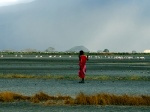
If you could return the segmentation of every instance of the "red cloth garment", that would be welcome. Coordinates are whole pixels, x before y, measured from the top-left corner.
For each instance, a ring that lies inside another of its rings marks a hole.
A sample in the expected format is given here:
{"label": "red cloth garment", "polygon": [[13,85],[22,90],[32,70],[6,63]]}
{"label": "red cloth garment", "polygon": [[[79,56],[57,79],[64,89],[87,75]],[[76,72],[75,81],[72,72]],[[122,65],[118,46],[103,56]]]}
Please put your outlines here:
{"label": "red cloth garment", "polygon": [[81,78],[85,78],[86,69],[86,65],[85,64],[83,68],[80,68],[79,72],[78,73],[79,77]]}
{"label": "red cloth garment", "polygon": [[84,78],[85,77],[86,69],[86,65],[87,57],[85,55],[81,55],[79,61],[79,66],[80,68],[78,74],[80,78]]}

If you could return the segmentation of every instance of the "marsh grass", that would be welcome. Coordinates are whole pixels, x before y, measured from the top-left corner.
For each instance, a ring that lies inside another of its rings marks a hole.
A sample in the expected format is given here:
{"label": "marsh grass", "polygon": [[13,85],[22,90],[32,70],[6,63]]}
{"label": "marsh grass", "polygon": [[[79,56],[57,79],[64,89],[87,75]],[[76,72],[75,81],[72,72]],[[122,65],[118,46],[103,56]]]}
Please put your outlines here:
{"label": "marsh grass", "polygon": [[46,75],[33,75],[19,74],[0,74],[0,78],[3,79],[1,78],[11,79],[15,78],[18,79],[16,78],[21,79],[59,79],[57,80],[61,79],[59,80],[64,79],[76,79],[78,78],[74,76],[64,75],[65,76],[61,75],[48,75],[50,74]]}
{"label": "marsh grass", "polygon": [[[53,75],[49,74],[45,75],[34,75],[18,74],[0,74],[0,79],[4,79],[2,78],[9,79],[14,79],[12,78],[19,79],[49,79],[64,80],[77,80],[79,79],[77,75]],[[111,80],[115,81],[116,80],[133,80],[137,81],[139,80],[150,81],[150,77],[148,76],[140,76],[136,75],[126,76],[115,76],[99,75],[100,76],[96,75],[86,75],[86,80]]]}
{"label": "marsh grass", "polygon": [[137,106],[144,105],[150,106],[150,96],[137,96],[121,95],[117,95],[104,93],[92,95],[86,95],[82,93],[81,93],[77,95],[75,101],[76,104],[89,105],[126,105],[135,106],[133,105]]}
{"label": "marsh grass", "polygon": [[39,103],[45,105],[120,105],[137,106],[150,106],[150,96],[143,95],[135,96],[131,96],[124,94],[126,95],[117,95],[104,93],[89,95],[87,95],[83,93],[82,92],[78,94],[75,98],[73,98],[69,96],[64,96],[60,95],[54,96],[49,95],[43,92],[40,92],[32,96],[27,96],[12,92],[5,91],[7,92],[1,92],[0,95],[0,102],[11,102],[22,101],[26,101],[34,103]]}
{"label": "marsh grass", "polygon": [[30,99],[30,97],[21,95],[22,94],[18,94],[13,92],[5,91],[7,92],[1,92],[0,95],[0,101],[3,102],[11,102],[15,101],[28,100]]}

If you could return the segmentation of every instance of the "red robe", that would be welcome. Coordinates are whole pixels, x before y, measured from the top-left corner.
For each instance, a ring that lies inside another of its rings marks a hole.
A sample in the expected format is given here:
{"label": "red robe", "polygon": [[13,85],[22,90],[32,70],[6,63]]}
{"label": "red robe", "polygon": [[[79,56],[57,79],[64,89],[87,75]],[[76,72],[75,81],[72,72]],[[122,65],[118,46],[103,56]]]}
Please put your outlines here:
{"label": "red robe", "polygon": [[79,73],[78,74],[80,78],[84,78],[85,77],[86,67],[87,56],[83,55],[82,55],[78,58],[80,58],[79,61],[79,68],[80,66]]}

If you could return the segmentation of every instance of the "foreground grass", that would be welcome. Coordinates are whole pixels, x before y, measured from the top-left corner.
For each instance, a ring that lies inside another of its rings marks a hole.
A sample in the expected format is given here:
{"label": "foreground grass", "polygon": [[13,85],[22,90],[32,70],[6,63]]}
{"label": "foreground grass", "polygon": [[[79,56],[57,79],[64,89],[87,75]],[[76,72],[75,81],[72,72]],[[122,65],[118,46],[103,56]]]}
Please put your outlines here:
{"label": "foreground grass", "polygon": [[[34,75],[18,74],[0,74],[0,79],[4,78],[7,79],[19,78],[20,79],[57,79],[64,80],[62,79],[67,80],[78,80],[78,76],[76,75]],[[139,80],[150,81],[150,77],[148,76],[139,76],[135,75],[127,76],[113,76],[99,75],[100,76],[96,75],[87,75],[86,78],[86,80]]]}
{"label": "foreground grass", "polygon": [[138,106],[150,106],[150,96],[142,95],[136,96],[122,95],[118,95],[103,93],[91,95],[87,95],[83,93],[79,93],[75,98],[73,98],[69,96],[64,96],[60,95],[56,96],[52,96],[42,92],[36,94],[32,96],[27,96],[12,92],[1,92],[0,95],[0,102],[11,102],[22,101],[26,101],[34,103],[39,103],[45,105],[121,105]]}

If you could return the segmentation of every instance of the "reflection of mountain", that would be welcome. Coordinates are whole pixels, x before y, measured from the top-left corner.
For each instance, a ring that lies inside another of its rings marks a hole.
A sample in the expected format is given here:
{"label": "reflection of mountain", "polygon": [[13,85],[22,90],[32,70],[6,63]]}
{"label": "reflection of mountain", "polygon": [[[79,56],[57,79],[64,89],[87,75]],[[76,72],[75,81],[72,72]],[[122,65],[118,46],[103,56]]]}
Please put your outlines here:
{"label": "reflection of mountain", "polygon": [[82,46],[76,46],[74,47],[69,50],[66,51],[71,52],[80,52],[78,51],[83,50],[85,52],[89,52],[89,51],[86,47]]}

